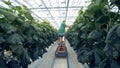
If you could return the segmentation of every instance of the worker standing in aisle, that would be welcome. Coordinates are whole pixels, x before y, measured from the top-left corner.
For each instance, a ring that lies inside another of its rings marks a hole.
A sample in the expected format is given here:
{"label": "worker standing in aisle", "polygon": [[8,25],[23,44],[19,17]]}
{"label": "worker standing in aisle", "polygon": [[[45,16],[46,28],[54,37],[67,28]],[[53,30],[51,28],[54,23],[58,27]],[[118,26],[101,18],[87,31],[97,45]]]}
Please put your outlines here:
{"label": "worker standing in aisle", "polygon": [[63,42],[64,40],[65,28],[68,27],[69,27],[69,26],[65,24],[66,20],[63,20],[60,26],[59,31],[59,43]]}

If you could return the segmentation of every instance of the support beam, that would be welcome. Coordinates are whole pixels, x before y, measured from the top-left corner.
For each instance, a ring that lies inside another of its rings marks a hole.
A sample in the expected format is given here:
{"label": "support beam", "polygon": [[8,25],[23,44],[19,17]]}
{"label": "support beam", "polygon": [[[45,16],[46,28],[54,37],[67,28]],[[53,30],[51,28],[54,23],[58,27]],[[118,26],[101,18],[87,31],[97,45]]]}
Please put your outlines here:
{"label": "support beam", "polygon": [[[78,9],[82,7],[88,7],[86,6],[70,6],[68,7],[47,7],[47,9],[54,9],[52,8],[57,9],[62,9],[66,8],[64,9],[69,8],[74,8],[72,9],[77,8],[75,9],[79,8]],[[32,9],[46,9],[46,7],[41,7],[39,8],[29,8]]]}
{"label": "support beam", "polygon": [[[61,9],[57,8],[59,9],[49,9],[49,11],[66,11],[66,9]],[[44,11],[46,11],[46,7],[45,9],[35,8],[33,9],[29,9],[32,10],[39,10],[43,12]],[[75,11],[81,9],[79,8],[73,8]]]}
{"label": "support beam", "polygon": [[[60,18],[64,18],[66,16],[57,16]],[[77,17],[75,16],[67,16],[70,18]],[[45,17],[48,18],[52,18],[50,17]],[[55,18],[55,17],[54,16],[54,18]]]}
{"label": "support beam", "polygon": [[65,19],[67,19],[68,10],[69,4],[69,0],[67,1],[67,5],[66,12]]}

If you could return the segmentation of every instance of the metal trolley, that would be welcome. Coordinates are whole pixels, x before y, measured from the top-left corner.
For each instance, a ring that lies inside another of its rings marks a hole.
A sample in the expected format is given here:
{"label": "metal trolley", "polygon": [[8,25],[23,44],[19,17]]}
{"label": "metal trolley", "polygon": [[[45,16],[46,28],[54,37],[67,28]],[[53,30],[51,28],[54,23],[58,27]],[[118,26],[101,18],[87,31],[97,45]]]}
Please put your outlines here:
{"label": "metal trolley", "polygon": [[56,57],[67,57],[68,53],[67,52],[67,48],[64,43],[60,43],[57,48],[55,54]]}

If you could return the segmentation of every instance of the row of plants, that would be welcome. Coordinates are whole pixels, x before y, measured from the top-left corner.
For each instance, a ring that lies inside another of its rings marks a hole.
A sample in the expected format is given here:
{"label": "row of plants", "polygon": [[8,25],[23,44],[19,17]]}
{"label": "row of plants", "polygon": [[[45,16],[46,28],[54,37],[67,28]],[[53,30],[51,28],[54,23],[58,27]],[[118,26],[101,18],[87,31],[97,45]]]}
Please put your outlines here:
{"label": "row of plants", "polygon": [[31,14],[30,10],[25,6],[13,6],[11,2],[9,1],[4,1],[5,4],[8,5],[8,8],[6,8],[0,7],[0,68],[26,68],[29,66],[27,65],[31,63],[31,60],[34,61],[40,57],[46,52],[47,52],[46,48],[48,48],[54,41],[58,39],[58,33],[56,29],[51,26],[47,20],[42,21],[44,22],[40,22],[36,20],[35,20]]}
{"label": "row of plants", "polygon": [[[91,3],[85,11],[84,12],[83,8],[80,9],[79,14],[71,28],[66,32],[66,37],[77,54],[78,61],[84,64],[85,63],[87,63],[88,64],[90,68],[120,68],[120,0],[92,0]],[[113,9],[115,10],[113,11],[111,11],[115,6],[119,9]],[[114,12],[114,11],[116,10],[116,12]]]}

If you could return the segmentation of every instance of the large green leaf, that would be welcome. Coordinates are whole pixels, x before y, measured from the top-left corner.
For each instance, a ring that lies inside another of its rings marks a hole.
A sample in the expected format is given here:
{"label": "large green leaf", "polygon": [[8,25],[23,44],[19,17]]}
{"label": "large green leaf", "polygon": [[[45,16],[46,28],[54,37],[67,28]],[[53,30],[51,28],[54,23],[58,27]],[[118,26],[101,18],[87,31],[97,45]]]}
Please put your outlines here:
{"label": "large green leaf", "polygon": [[82,27],[84,24],[82,23],[80,23],[77,25],[78,29]]}
{"label": "large green leaf", "polygon": [[2,1],[7,5],[12,5],[12,2],[8,1]]}
{"label": "large green leaf", "polygon": [[24,44],[22,42],[24,41],[23,37],[20,35],[16,33],[14,34],[12,34],[8,37],[7,42],[11,44]]}
{"label": "large green leaf", "polygon": [[38,36],[37,35],[33,35],[33,39],[37,41],[38,40]]}
{"label": "large green leaf", "polygon": [[27,43],[32,43],[30,44],[35,43],[32,37],[31,36],[27,36],[27,34],[25,38]]}
{"label": "large green leaf", "polygon": [[95,30],[96,31],[92,31],[88,36],[88,38],[92,39],[97,40],[101,39],[102,37],[103,36],[101,31]]}
{"label": "large green leaf", "polygon": [[0,44],[6,41],[5,40],[4,38],[0,36]]}
{"label": "large green leaf", "polygon": [[[113,26],[108,33],[106,39],[106,43],[110,44],[115,42],[115,39],[117,39],[117,35],[118,33],[119,34],[119,30],[117,33],[117,28],[120,27],[120,24],[116,24],[118,25]],[[118,35],[118,36],[119,36],[119,35]]]}
{"label": "large green leaf", "polygon": [[18,17],[16,15],[11,12],[8,11],[2,8],[0,8],[0,14],[3,14],[8,20],[12,22],[16,20],[15,19]]}
{"label": "large green leaf", "polygon": [[109,16],[103,16],[105,15],[101,16],[97,19],[97,22],[102,23],[108,23],[110,19],[109,20]]}
{"label": "large green leaf", "polygon": [[26,18],[30,20],[33,20],[33,18],[30,12],[26,12],[25,15]]}
{"label": "large green leaf", "polygon": [[18,6],[16,6],[12,9],[16,10],[20,10],[19,11],[23,8],[22,7]]}
{"label": "large green leaf", "polygon": [[116,30],[116,34],[120,37],[120,24],[119,24]]}
{"label": "large green leaf", "polygon": [[14,28],[10,23],[0,23],[0,27],[6,32],[9,33],[17,31],[16,30],[15,26]]}
{"label": "large green leaf", "polygon": [[111,65],[110,64],[111,68],[120,68],[120,64],[114,60],[112,60]]}
{"label": "large green leaf", "polygon": [[120,48],[120,44],[119,40],[120,40],[119,34],[119,30],[118,30],[120,26],[120,24],[118,24],[114,26],[113,27],[108,33],[106,40],[106,44],[107,44],[104,49],[106,52],[106,54],[109,54],[109,52],[112,53],[112,58],[118,59],[116,58],[118,58],[120,53],[119,52]]}
{"label": "large green leaf", "polygon": [[[95,4],[92,4],[87,7],[90,7],[86,10],[86,14],[92,16],[99,10],[101,10],[101,7],[100,7]],[[92,12],[91,13],[91,11],[92,11]]]}
{"label": "large green leaf", "polygon": [[85,39],[87,39],[88,35],[87,37],[87,33],[82,33],[80,37],[80,38]]}

